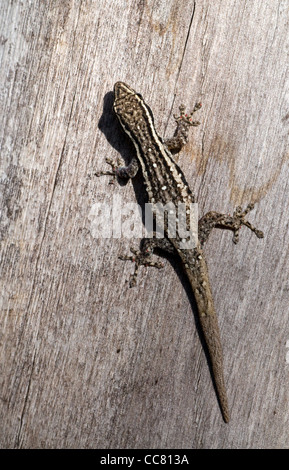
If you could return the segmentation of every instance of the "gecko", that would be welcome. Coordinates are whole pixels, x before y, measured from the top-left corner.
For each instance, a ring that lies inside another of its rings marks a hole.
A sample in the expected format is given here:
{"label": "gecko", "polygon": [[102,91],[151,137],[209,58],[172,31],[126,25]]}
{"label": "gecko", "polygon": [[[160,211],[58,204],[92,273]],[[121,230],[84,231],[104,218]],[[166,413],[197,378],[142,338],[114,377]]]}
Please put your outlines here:
{"label": "gecko", "polygon": [[[183,173],[172,154],[179,152],[188,141],[189,128],[201,124],[193,119],[193,114],[201,108],[201,103],[197,103],[189,114],[185,114],[185,107],[181,104],[179,116],[174,115],[176,122],[176,129],[173,138],[163,140],[155,129],[153,113],[141,94],[123,82],[119,81],[114,84],[114,99],[113,108],[124,131],[134,144],[136,155],[132,156],[130,163],[126,166],[120,166],[120,159],[115,162],[107,157],[106,161],[112,168],[107,171],[97,171],[95,176],[109,175],[114,178],[129,179],[134,177],[140,169],[142,173],[149,203],[155,205],[172,203],[176,206],[180,203],[185,204],[187,222],[189,222],[191,206],[196,201]],[[145,238],[142,242],[139,250],[131,248],[132,255],[120,256],[121,260],[129,260],[135,263],[134,273],[130,276],[130,287],[135,285],[138,272],[140,266],[150,266],[160,269],[164,265],[154,259],[154,250],[158,248],[178,257],[188,279],[196,302],[199,321],[209,356],[214,384],[219,404],[224,421],[228,424],[230,416],[227,394],[224,377],[223,356],[219,327],[211,290],[207,265],[203,249],[204,245],[213,229],[217,228],[230,229],[233,233],[233,243],[238,243],[240,226],[244,225],[254,232],[258,238],[263,238],[263,232],[255,228],[246,218],[247,214],[253,209],[254,204],[249,204],[244,211],[239,205],[232,216],[213,211],[206,213],[198,222],[198,234],[197,241],[193,247],[187,248],[183,246],[184,241],[177,232],[172,237],[167,217],[164,223],[164,238]]]}

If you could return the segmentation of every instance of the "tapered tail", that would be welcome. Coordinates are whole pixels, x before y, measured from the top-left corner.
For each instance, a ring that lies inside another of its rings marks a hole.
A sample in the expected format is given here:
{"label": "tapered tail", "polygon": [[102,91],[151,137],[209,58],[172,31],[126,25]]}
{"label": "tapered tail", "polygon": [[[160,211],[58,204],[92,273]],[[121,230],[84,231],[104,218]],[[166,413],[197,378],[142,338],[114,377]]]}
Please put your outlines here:
{"label": "tapered tail", "polygon": [[199,316],[200,321],[205,340],[209,353],[215,385],[220,406],[222,412],[223,418],[226,423],[229,422],[230,417],[225,383],[223,370],[223,356],[218,323],[216,313],[214,312],[207,313],[209,314]]}
{"label": "tapered tail", "polygon": [[227,395],[224,379],[222,346],[221,344],[219,327],[216,313],[214,307],[213,300],[208,275],[207,267],[203,252],[201,250],[195,249],[193,259],[189,260],[186,255],[186,263],[184,263],[187,275],[189,279],[197,304],[200,322],[205,340],[208,350],[211,363],[213,378],[218,398],[224,421],[228,423],[230,418]]}

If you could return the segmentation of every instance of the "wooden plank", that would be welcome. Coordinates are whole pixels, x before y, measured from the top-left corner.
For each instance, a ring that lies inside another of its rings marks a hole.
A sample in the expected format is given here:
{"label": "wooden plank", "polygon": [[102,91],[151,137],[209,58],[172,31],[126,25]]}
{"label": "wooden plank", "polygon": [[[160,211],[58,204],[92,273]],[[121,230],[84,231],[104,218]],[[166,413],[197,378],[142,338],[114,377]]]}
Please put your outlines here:
{"label": "wooden plank", "polygon": [[[288,448],[288,330],[288,244],[286,239],[288,212],[288,33],[289,11],[284,0],[221,1],[127,0],[68,2],[56,0],[52,3],[8,1],[0,4],[1,90],[1,316],[0,448]],[[225,373],[232,416],[230,424],[223,424],[196,323],[187,282],[177,266],[166,261],[163,273],[141,270],[138,287],[129,289],[126,281],[133,267],[117,258],[139,242],[122,238],[98,238],[97,202],[111,204],[114,194],[126,203],[143,199],[140,179],[125,186],[109,186],[107,178],[96,179],[93,172],[105,167],[105,157],[128,159],[132,151],[111,110],[112,86],[121,79],[140,91],[152,108],[159,133],[168,137],[174,130],[172,115],[183,101],[190,109],[198,99],[203,102],[199,127],[192,130],[190,142],[178,160],[196,194],[201,215],[208,210],[232,212],[237,204],[257,203],[249,219],[266,234],[263,242],[244,229],[238,246],[233,246],[230,234],[215,230],[206,248],[214,297],[224,346]]]}

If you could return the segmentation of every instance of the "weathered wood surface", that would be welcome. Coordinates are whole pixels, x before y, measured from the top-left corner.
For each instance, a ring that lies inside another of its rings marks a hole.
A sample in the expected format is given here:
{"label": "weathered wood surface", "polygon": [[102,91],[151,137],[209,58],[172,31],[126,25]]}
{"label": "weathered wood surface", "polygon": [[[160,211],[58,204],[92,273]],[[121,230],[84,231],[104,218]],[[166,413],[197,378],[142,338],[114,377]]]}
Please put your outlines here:
{"label": "weathered wood surface", "polygon": [[[289,9],[286,0],[217,1],[201,0],[136,0],[25,2],[7,0],[0,3],[1,95],[1,329],[0,447],[4,448],[288,448],[289,404],[288,316],[288,157],[289,93],[288,87]],[[204,105],[198,116],[202,124],[191,132],[191,140],[178,160],[198,198],[200,215],[209,210],[232,212],[237,204],[257,203],[248,220],[266,233],[263,241],[244,228],[238,246],[233,246],[230,232],[214,231],[206,248],[214,297],[224,346],[225,375],[232,417],[228,425],[222,421],[185,280],[180,271],[167,261],[163,272],[141,270],[138,287],[129,290],[126,282],[133,267],[117,258],[139,244],[137,240],[97,238],[96,202],[111,203],[113,194],[135,203],[140,181],[135,184],[108,186],[108,178],[96,179],[92,173],[105,166],[105,157],[128,156],[131,150],[111,111],[111,90],[116,80],[122,80],[139,90],[151,105],[160,134],[169,136],[174,128],[172,116],[182,101],[190,108],[199,99]]]}

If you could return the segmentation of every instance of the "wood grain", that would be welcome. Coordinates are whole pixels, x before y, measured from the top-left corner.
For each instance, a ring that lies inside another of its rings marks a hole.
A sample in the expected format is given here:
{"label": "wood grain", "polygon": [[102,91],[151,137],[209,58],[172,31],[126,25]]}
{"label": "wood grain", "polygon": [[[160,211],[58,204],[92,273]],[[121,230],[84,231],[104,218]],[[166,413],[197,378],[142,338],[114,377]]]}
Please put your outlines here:
{"label": "wood grain", "polygon": [[[288,448],[289,365],[286,359],[289,338],[288,295],[288,126],[289,8],[284,0],[253,0],[249,2],[196,0],[136,0],[25,2],[7,0],[0,3],[1,209],[0,448]],[[121,79],[140,91],[152,108],[159,133],[168,137],[174,129],[173,115],[183,101],[191,109],[196,101],[202,101],[201,126],[192,130],[190,141],[178,160],[196,194],[200,215],[210,210],[231,213],[237,204],[257,203],[248,219],[266,234],[261,241],[244,228],[238,246],[233,246],[230,233],[215,230],[207,245],[206,252],[224,349],[225,373],[232,419],[228,425],[223,424],[194,313],[187,282],[177,266],[166,261],[162,272],[141,270],[137,288],[129,289],[126,281],[134,267],[117,259],[139,240],[97,237],[97,203],[111,204],[114,194],[125,202],[135,202],[142,193],[139,177],[134,184],[108,186],[108,178],[94,178],[94,171],[105,168],[105,157],[128,159],[133,150],[119,127],[111,110],[113,84]]]}

